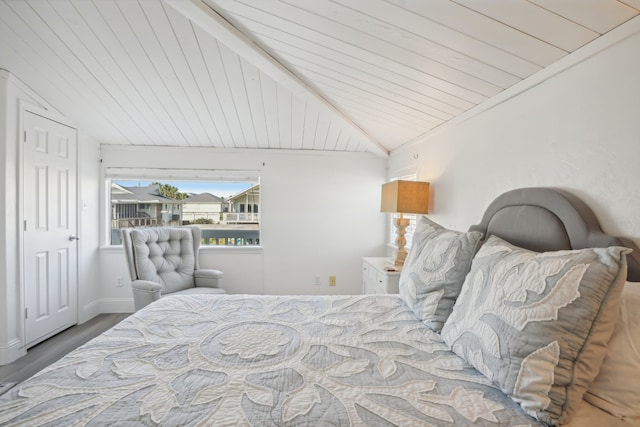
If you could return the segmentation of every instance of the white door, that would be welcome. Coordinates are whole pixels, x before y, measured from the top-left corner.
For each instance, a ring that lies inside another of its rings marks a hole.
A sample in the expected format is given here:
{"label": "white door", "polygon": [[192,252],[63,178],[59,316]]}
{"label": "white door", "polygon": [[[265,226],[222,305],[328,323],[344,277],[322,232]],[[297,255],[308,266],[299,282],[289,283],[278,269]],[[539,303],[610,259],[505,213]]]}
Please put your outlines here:
{"label": "white door", "polygon": [[77,200],[76,196],[77,156],[77,130],[30,112],[25,111],[24,122],[25,129],[23,174],[24,192],[24,260],[25,320],[26,346],[30,347],[77,322]]}

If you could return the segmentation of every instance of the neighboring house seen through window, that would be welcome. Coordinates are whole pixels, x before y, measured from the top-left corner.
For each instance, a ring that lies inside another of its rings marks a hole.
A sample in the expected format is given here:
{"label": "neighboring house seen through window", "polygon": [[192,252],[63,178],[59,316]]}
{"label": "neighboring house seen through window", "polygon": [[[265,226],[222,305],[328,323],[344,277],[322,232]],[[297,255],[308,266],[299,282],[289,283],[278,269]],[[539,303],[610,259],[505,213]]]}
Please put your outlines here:
{"label": "neighboring house seen through window", "polygon": [[202,229],[202,245],[247,246],[260,244],[260,217],[258,210],[260,199],[260,187],[259,180],[193,180],[153,178],[138,179],[123,175],[108,177],[107,184],[110,198],[111,214],[108,239],[111,245],[121,245],[121,228],[134,228],[189,225],[196,224]]}

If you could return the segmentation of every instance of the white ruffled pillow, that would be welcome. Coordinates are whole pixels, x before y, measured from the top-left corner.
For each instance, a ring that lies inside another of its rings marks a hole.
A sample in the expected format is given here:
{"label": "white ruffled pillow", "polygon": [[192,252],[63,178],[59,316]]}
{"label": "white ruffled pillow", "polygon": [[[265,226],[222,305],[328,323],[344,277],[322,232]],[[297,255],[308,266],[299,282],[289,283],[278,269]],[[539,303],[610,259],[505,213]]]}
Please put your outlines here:
{"label": "white ruffled pillow", "polygon": [[585,394],[584,399],[595,406],[620,418],[640,417],[640,283],[626,282],[623,290],[618,321],[609,344],[609,349],[598,375]]}

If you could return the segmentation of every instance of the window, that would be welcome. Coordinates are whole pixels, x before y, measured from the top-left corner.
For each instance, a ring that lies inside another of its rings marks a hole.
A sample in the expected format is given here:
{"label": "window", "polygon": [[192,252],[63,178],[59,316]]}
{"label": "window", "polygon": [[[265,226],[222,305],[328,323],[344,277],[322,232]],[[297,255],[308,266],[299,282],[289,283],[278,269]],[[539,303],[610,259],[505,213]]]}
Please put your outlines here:
{"label": "window", "polygon": [[257,174],[244,171],[182,171],[172,170],[146,171],[130,170],[122,168],[113,168],[106,171],[106,191],[110,215],[106,238],[107,244],[121,245],[121,228],[138,228],[197,224],[202,230],[201,245],[232,246],[260,245],[260,215],[255,211],[246,212],[245,206],[258,206],[260,202],[260,186]]}

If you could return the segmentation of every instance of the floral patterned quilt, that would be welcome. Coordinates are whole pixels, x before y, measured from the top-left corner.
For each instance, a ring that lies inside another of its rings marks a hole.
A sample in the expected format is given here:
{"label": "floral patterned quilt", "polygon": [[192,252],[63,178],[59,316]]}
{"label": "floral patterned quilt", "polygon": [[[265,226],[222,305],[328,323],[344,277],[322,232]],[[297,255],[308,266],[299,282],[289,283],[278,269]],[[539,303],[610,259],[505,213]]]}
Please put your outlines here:
{"label": "floral patterned quilt", "polygon": [[313,426],[411,426],[416,425],[449,426],[529,426],[538,424],[473,368],[449,351],[438,335],[423,325],[397,295],[322,296],[187,295],[166,297],[144,308],[0,397],[0,425],[44,425],[61,426],[86,425]]}

